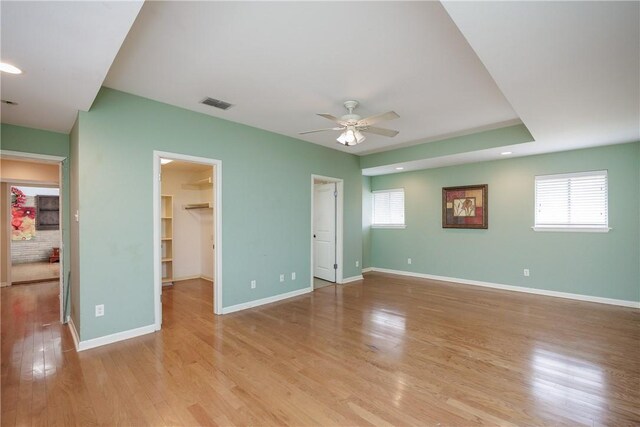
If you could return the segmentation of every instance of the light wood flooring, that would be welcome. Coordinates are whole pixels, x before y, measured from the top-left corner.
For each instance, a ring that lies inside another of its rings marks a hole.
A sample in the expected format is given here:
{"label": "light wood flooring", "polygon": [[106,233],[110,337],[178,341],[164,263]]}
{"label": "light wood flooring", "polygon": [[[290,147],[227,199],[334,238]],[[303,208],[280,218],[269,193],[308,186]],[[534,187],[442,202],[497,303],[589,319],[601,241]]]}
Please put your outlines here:
{"label": "light wood flooring", "polygon": [[336,283],[327,281],[316,277],[313,278],[314,284],[314,290],[316,290],[324,287],[336,285]]}
{"label": "light wood flooring", "polygon": [[331,286],[290,300],[219,317],[212,315],[212,283],[199,280],[182,282],[164,291],[163,331],[76,354],[67,327],[58,323],[57,283],[2,288],[2,314],[2,425],[154,425],[421,425],[640,425],[640,310],[372,273],[365,280],[344,286]]}
{"label": "light wood flooring", "polygon": [[60,263],[38,262],[33,263],[15,264],[11,266],[11,279],[13,285],[46,281],[59,280],[60,270]]}

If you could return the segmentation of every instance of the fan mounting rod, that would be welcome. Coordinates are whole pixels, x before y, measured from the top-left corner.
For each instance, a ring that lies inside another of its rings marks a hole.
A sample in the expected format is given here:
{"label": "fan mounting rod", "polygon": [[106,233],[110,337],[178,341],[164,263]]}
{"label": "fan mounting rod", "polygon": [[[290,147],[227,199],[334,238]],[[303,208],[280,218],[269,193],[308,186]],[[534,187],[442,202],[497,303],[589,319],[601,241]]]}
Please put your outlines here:
{"label": "fan mounting rod", "polygon": [[360,115],[354,114],[353,115],[353,111],[359,104],[359,102],[354,100],[347,100],[349,101],[345,101],[343,105],[347,109],[349,113],[341,117],[343,121],[349,122],[349,124],[356,124],[354,123],[361,119]]}
{"label": "fan mounting rod", "polygon": [[354,100],[348,100],[350,101],[345,101],[343,105],[345,106],[345,107],[349,112],[349,114],[353,114],[353,110],[359,105],[359,102]]}

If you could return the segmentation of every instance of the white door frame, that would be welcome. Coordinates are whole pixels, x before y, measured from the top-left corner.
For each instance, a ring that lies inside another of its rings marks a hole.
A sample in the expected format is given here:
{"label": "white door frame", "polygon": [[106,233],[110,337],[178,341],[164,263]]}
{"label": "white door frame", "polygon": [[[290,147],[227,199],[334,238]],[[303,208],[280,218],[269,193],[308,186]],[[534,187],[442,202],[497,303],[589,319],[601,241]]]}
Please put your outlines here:
{"label": "white door frame", "polygon": [[336,284],[341,284],[343,280],[343,222],[344,214],[343,209],[344,203],[344,183],[343,179],[336,178],[313,174],[311,176],[311,217],[310,236],[311,240],[310,261],[310,288],[314,289],[314,241],[313,237],[314,219],[314,181],[317,179],[333,183],[336,183],[338,195],[336,199],[336,214],[337,218],[336,223],[336,262],[338,265],[336,272]]}
{"label": "white door frame", "polygon": [[222,160],[154,150],[153,155],[153,245],[154,267],[154,306],[155,330],[161,330],[161,305],[162,277],[160,257],[161,243],[161,223],[160,219],[161,213],[160,193],[161,189],[160,180],[161,169],[160,158],[186,161],[215,166],[214,185],[212,189],[214,202],[215,234],[214,240],[215,244],[214,257],[214,296],[214,314],[222,314],[223,305],[222,296]]}
{"label": "white door frame", "polygon": [[[0,157],[4,159],[12,159],[26,161],[34,161],[40,163],[44,163],[57,164],[59,170],[58,179],[58,183],[44,181],[28,180],[1,180],[9,185],[22,185],[34,186],[38,185],[45,186],[57,186],[59,189],[59,199],[60,225],[59,229],[60,235],[60,267],[59,271],[60,291],[59,297],[60,303],[60,321],[64,324],[67,319],[64,319],[64,301],[66,296],[65,292],[64,269],[64,262],[66,251],[64,244],[64,234],[70,230],[64,230],[64,221],[62,220],[64,211],[64,202],[67,190],[63,185],[63,161],[68,157],[23,152],[6,150],[0,150]],[[7,258],[7,281],[10,286],[12,282],[11,271],[11,254],[9,250],[8,253],[3,255]],[[8,190],[8,195],[9,199],[6,206],[8,217],[8,224],[7,237],[11,246],[10,208],[10,193]],[[70,286],[69,282],[66,286]]]}

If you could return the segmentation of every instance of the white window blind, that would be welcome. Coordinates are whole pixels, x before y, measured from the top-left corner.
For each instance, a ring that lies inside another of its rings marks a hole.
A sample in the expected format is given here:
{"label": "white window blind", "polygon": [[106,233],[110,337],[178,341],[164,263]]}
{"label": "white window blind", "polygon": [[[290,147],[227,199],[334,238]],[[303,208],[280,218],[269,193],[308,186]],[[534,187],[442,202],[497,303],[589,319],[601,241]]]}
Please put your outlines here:
{"label": "white window blind", "polygon": [[608,229],[608,192],[607,171],[599,171],[540,176],[535,177],[535,228],[598,229]]}
{"label": "white window blind", "polygon": [[391,189],[393,190],[373,191],[373,217],[372,226],[405,226],[404,215],[404,189]]}

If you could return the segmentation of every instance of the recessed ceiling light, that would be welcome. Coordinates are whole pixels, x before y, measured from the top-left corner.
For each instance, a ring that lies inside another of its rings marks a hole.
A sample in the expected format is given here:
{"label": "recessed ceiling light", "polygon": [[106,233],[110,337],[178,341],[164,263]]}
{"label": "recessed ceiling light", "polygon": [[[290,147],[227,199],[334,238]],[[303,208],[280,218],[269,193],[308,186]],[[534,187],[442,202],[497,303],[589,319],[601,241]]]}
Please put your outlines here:
{"label": "recessed ceiling light", "polygon": [[21,74],[22,70],[10,64],[2,62],[0,62],[0,71],[12,74]]}
{"label": "recessed ceiling light", "polygon": [[504,155],[509,155],[513,153],[510,151],[504,151],[506,152],[502,152],[499,154]]}
{"label": "recessed ceiling light", "polygon": [[174,160],[170,159],[161,158],[160,161],[162,165],[164,165],[172,162]]}
{"label": "recessed ceiling light", "polygon": [[398,170],[402,170],[405,168],[403,167],[397,167],[394,169]]}

